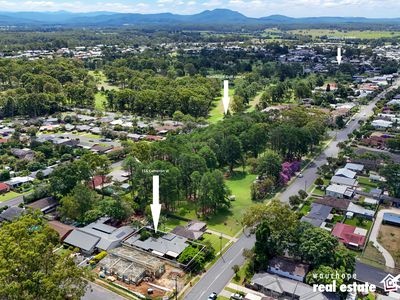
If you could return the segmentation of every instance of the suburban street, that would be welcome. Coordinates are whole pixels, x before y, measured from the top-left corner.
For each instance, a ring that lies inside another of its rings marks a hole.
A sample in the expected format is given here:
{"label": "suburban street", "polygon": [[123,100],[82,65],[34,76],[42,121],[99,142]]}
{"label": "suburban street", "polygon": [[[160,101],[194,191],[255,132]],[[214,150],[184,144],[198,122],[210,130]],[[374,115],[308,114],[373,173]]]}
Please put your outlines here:
{"label": "suburban street", "polygon": [[242,265],[246,259],[242,255],[243,249],[252,248],[255,242],[255,238],[254,235],[248,236],[246,234],[242,234],[236,243],[234,243],[212,267],[208,270],[206,275],[201,278],[199,282],[195,285],[185,297],[184,299],[191,300],[206,300],[211,293],[214,292],[219,293],[231,279],[234,274],[232,267],[234,265]]}
{"label": "suburban street", "polygon": [[[278,195],[279,199],[284,203],[288,203],[290,196],[298,193],[299,190],[303,189],[307,190],[311,186],[318,176],[317,172],[319,167],[327,163],[327,157],[337,156],[339,151],[338,144],[348,139],[348,134],[360,127],[359,120],[365,120],[373,114],[373,109],[378,101],[384,97],[387,91],[399,86],[400,82],[398,81],[392,87],[378,95],[376,98],[367,105],[361,107],[359,112],[355,115],[345,128],[333,132],[331,136],[335,138],[316,159],[309,165],[307,169],[303,171],[303,178],[297,177],[285,191]],[[241,265],[244,261],[242,254],[244,248],[253,248],[255,241],[255,236],[249,237],[242,234],[239,239],[224,255],[224,261],[221,257],[215,264],[196,284],[185,297],[186,300],[206,300],[208,296],[213,292],[220,293],[231,279],[234,274],[232,266],[236,264]]]}
{"label": "suburban street", "polygon": [[400,81],[396,81],[392,87],[378,95],[375,99],[365,106],[361,106],[360,110],[352,119],[344,129],[332,132],[331,135],[334,139],[320,155],[309,165],[307,169],[303,171],[303,178],[297,177],[279,196],[280,200],[285,203],[289,203],[289,197],[298,193],[300,189],[306,190],[311,187],[311,186],[318,177],[318,168],[327,163],[327,157],[336,157],[339,152],[338,144],[347,140],[349,134],[360,127],[359,121],[368,119],[369,117],[373,115],[373,109],[378,101],[384,97],[388,91],[399,86],[400,85]]}

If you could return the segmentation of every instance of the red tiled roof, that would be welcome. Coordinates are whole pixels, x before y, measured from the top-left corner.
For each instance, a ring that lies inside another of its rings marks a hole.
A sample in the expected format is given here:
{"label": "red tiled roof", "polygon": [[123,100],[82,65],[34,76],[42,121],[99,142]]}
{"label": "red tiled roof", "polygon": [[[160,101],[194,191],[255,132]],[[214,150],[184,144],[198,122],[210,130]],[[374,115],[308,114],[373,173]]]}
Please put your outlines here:
{"label": "red tiled roof", "polygon": [[333,229],[331,234],[339,238],[342,242],[346,244],[351,244],[349,243],[355,244],[359,246],[363,246],[365,242],[365,236],[360,235],[353,232],[356,230],[356,227],[346,224],[341,223],[337,223]]}
{"label": "red tiled roof", "polygon": [[4,138],[0,138],[0,143],[7,143],[8,141],[8,139]]}
{"label": "red tiled roof", "polygon": [[8,185],[4,183],[0,183],[0,191],[9,190],[9,186]]}

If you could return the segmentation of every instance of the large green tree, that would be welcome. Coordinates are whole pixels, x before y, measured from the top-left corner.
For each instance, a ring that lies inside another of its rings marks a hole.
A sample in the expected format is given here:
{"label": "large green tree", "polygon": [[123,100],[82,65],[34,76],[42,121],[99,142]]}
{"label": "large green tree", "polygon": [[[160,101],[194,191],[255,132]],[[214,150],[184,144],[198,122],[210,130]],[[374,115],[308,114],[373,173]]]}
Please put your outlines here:
{"label": "large green tree", "polygon": [[85,274],[84,269],[77,267],[70,256],[64,255],[60,256],[54,252],[54,249],[59,242],[57,233],[47,225],[40,217],[31,215],[25,215],[18,220],[11,223],[4,223],[0,228],[0,298],[7,300],[34,300],[38,299],[47,300],[81,299],[84,294],[87,283],[83,278]]}

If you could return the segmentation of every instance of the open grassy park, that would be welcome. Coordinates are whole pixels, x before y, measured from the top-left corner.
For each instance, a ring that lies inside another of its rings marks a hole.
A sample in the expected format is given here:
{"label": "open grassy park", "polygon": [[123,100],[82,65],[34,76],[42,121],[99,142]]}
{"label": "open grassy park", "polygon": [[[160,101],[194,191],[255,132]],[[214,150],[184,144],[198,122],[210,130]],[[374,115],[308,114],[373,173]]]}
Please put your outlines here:
{"label": "open grassy park", "polygon": [[300,29],[296,30],[292,30],[288,33],[298,34],[307,36],[311,36],[314,38],[318,38],[322,36],[326,36],[329,38],[337,38],[358,39],[370,39],[389,38],[393,37],[400,36],[400,32],[388,31],[384,31],[362,30],[363,31],[357,30],[341,30],[319,29]]}
{"label": "open grassy park", "polygon": [[[224,115],[223,105],[222,100],[223,94],[223,90],[221,90],[221,97],[217,97],[213,103],[214,107],[210,110],[209,115],[208,122],[211,123],[215,123],[223,119]],[[234,90],[235,89],[231,88],[229,90],[229,96],[231,97],[231,101],[232,99],[234,94]]]}

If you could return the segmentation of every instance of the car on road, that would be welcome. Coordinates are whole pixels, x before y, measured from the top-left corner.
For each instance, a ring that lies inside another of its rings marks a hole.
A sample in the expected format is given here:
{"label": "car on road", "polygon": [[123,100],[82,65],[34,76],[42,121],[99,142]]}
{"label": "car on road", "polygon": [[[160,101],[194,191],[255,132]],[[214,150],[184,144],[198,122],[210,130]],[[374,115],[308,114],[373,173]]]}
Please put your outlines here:
{"label": "car on road", "polygon": [[303,177],[303,173],[301,171],[298,175],[299,178],[302,178]]}
{"label": "car on road", "polygon": [[216,300],[217,298],[217,293],[214,292],[210,294],[208,298],[208,300]]}

